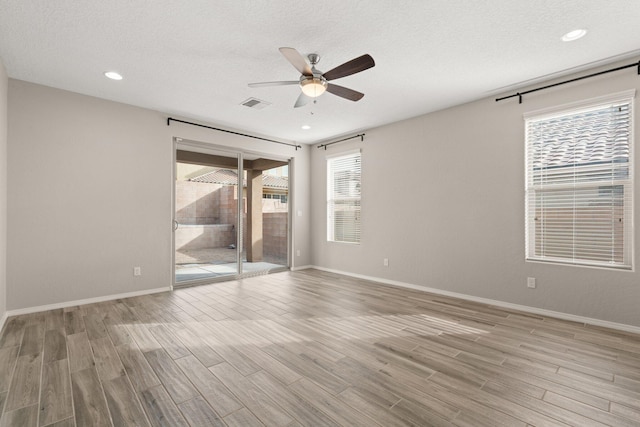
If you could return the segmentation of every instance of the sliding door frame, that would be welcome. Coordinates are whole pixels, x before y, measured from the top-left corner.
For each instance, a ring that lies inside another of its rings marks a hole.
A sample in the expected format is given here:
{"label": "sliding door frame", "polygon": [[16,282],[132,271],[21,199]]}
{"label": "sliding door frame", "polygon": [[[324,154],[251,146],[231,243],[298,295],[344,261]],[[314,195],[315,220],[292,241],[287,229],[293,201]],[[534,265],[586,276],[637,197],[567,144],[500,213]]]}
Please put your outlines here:
{"label": "sliding door frame", "polygon": [[[287,248],[286,265],[281,268],[269,270],[272,272],[286,271],[291,269],[293,258],[293,235],[292,216],[294,201],[292,171],[294,159],[265,153],[241,149],[234,147],[213,144],[174,137],[173,142],[172,163],[172,200],[171,204],[172,208],[171,216],[172,222],[171,241],[172,257],[172,271],[171,288],[187,287],[239,279],[252,276],[257,273],[243,273],[244,232],[243,219],[244,209],[243,194],[244,164],[245,156],[256,156],[276,161],[287,162],[289,178],[287,212]],[[228,153],[230,158],[237,157],[238,192],[237,203],[237,218],[236,259],[238,267],[235,275],[230,275],[185,281],[176,283],[176,240],[173,225],[176,221],[176,184],[177,154],[178,150],[207,154],[211,152],[219,152]]]}

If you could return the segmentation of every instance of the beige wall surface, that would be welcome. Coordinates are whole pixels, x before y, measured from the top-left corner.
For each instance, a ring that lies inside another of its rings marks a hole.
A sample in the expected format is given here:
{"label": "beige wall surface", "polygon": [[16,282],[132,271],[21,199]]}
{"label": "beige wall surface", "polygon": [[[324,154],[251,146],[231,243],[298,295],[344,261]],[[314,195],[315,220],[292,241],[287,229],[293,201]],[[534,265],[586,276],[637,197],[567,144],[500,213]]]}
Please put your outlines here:
{"label": "beige wall surface", "polygon": [[7,249],[7,113],[8,91],[8,76],[0,57],[0,320],[6,312],[6,284],[7,272],[6,268],[7,254],[6,247]]}
{"label": "beige wall surface", "polygon": [[[628,90],[640,88],[640,79],[634,68],[524,96],[522,105],[515,99],[498,102],[493,97],[366,131],[364,143],[357,140],[335,145],[326,150],[312,149],[312,248],[314,265],[326,268],[468,295],[640,327],[640,276],[637,272],[525,262],[524,182],[524,113]],[[362,148],[362,240],[360,246],[326,242],[326,155],[354,149]],[[635,103],[635,171],[640,170],[640,148],[637,144],[640,124],[640,103]],[[638,217],[635,213],[635,269],[639,268]],[[634,195],[636,208],[640,200],[640,182],[636,176]],[[526,277],[536,277],[537,289],[527,289]],[[383,258],[389,258],[389,267],[383,267]]]}
{"label": "beige wall surface", "polygon": [[[173,137],[294,158],[295,175],[294,210],[303,214],[293,216],[294,245],[302,255],[294,258],[294,266],[310,264],[309,223],[310,148],[298,149],[176,123],[166,124],[167,114],[10,79],[8,100],[8,166],[7,309],[12,310],[166,287],[172,283],[172,199]],[[133,277],[133,266],[142,267],[142,277]]]}

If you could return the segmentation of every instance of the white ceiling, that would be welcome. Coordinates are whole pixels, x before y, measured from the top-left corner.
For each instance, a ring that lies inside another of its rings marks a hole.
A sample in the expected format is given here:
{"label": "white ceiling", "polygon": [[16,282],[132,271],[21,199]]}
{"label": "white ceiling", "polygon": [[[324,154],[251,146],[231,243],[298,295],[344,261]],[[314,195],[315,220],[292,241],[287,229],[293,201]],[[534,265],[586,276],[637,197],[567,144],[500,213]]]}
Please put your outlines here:
{"label": "white ceiling", "polygon": [[[0,55],[10,77],[157,110],[285,141],[308,143],[334,138],[488,96],[542,77],[561,74],[593,64],[640,54],[640,0],[399,0],[391,1],[335,0],[314,1],[290,0],[109,0],[0,0]],[[365,93],[363,100],[354,103],[325,92],[315,104],[296,109],[292,108],[300,89],[296,86],[249,88],[247,82],[296,80],[300,75],[278,51],[279,47],[295,47],[301,54],[320,53],[318,69],[325,71],[367,52],[376,60],[376,67],[334,82]],[[564,33],[577,28],[589,29],[587,37],[567,44],[559,40]],[[239,104],[251,96],[273,104],[259,111]],[[102,72],[115,69],[125,77],[119,83],[105,78]],[[302,131],[303,123],[312,127]]]}

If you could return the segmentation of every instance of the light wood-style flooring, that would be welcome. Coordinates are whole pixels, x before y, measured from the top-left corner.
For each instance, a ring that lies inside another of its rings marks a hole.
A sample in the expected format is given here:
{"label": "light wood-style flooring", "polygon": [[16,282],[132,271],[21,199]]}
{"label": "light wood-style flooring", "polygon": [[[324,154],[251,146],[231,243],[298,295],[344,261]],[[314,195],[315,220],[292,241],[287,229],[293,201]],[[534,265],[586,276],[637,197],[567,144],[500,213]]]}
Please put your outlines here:
{"label": "light wood-style flooring", "polygon": [[286,426],[567,426],[640,426],[640,336],[632,334],[522,313],[406,289],[397,288],[314,270],[303,270],[191,288],[9,318],[0,337],[0,426]]}

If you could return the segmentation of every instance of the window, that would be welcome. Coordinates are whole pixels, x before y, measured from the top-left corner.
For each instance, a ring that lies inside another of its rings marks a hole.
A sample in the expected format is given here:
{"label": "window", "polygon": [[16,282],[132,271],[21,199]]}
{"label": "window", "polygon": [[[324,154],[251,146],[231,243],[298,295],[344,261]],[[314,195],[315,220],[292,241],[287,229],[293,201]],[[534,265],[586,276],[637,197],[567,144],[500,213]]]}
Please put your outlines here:
{"label": "window", "polygon": [[526,255],[528,260],[534,260],[607,267],[632,268],[632,196],[633,192],[632,159],[632,110],[634,93],[625,93],[587,105],[551,114],[529,115],[525,117],[526,150]]}
{"label": "window", "polygon": [[328,234],[327,241],[356,243],[360,243],[361,209],[360,203],[361,195],[361,155],[359,151],[352,152],[327,159],[328,191],[327,202]]}

